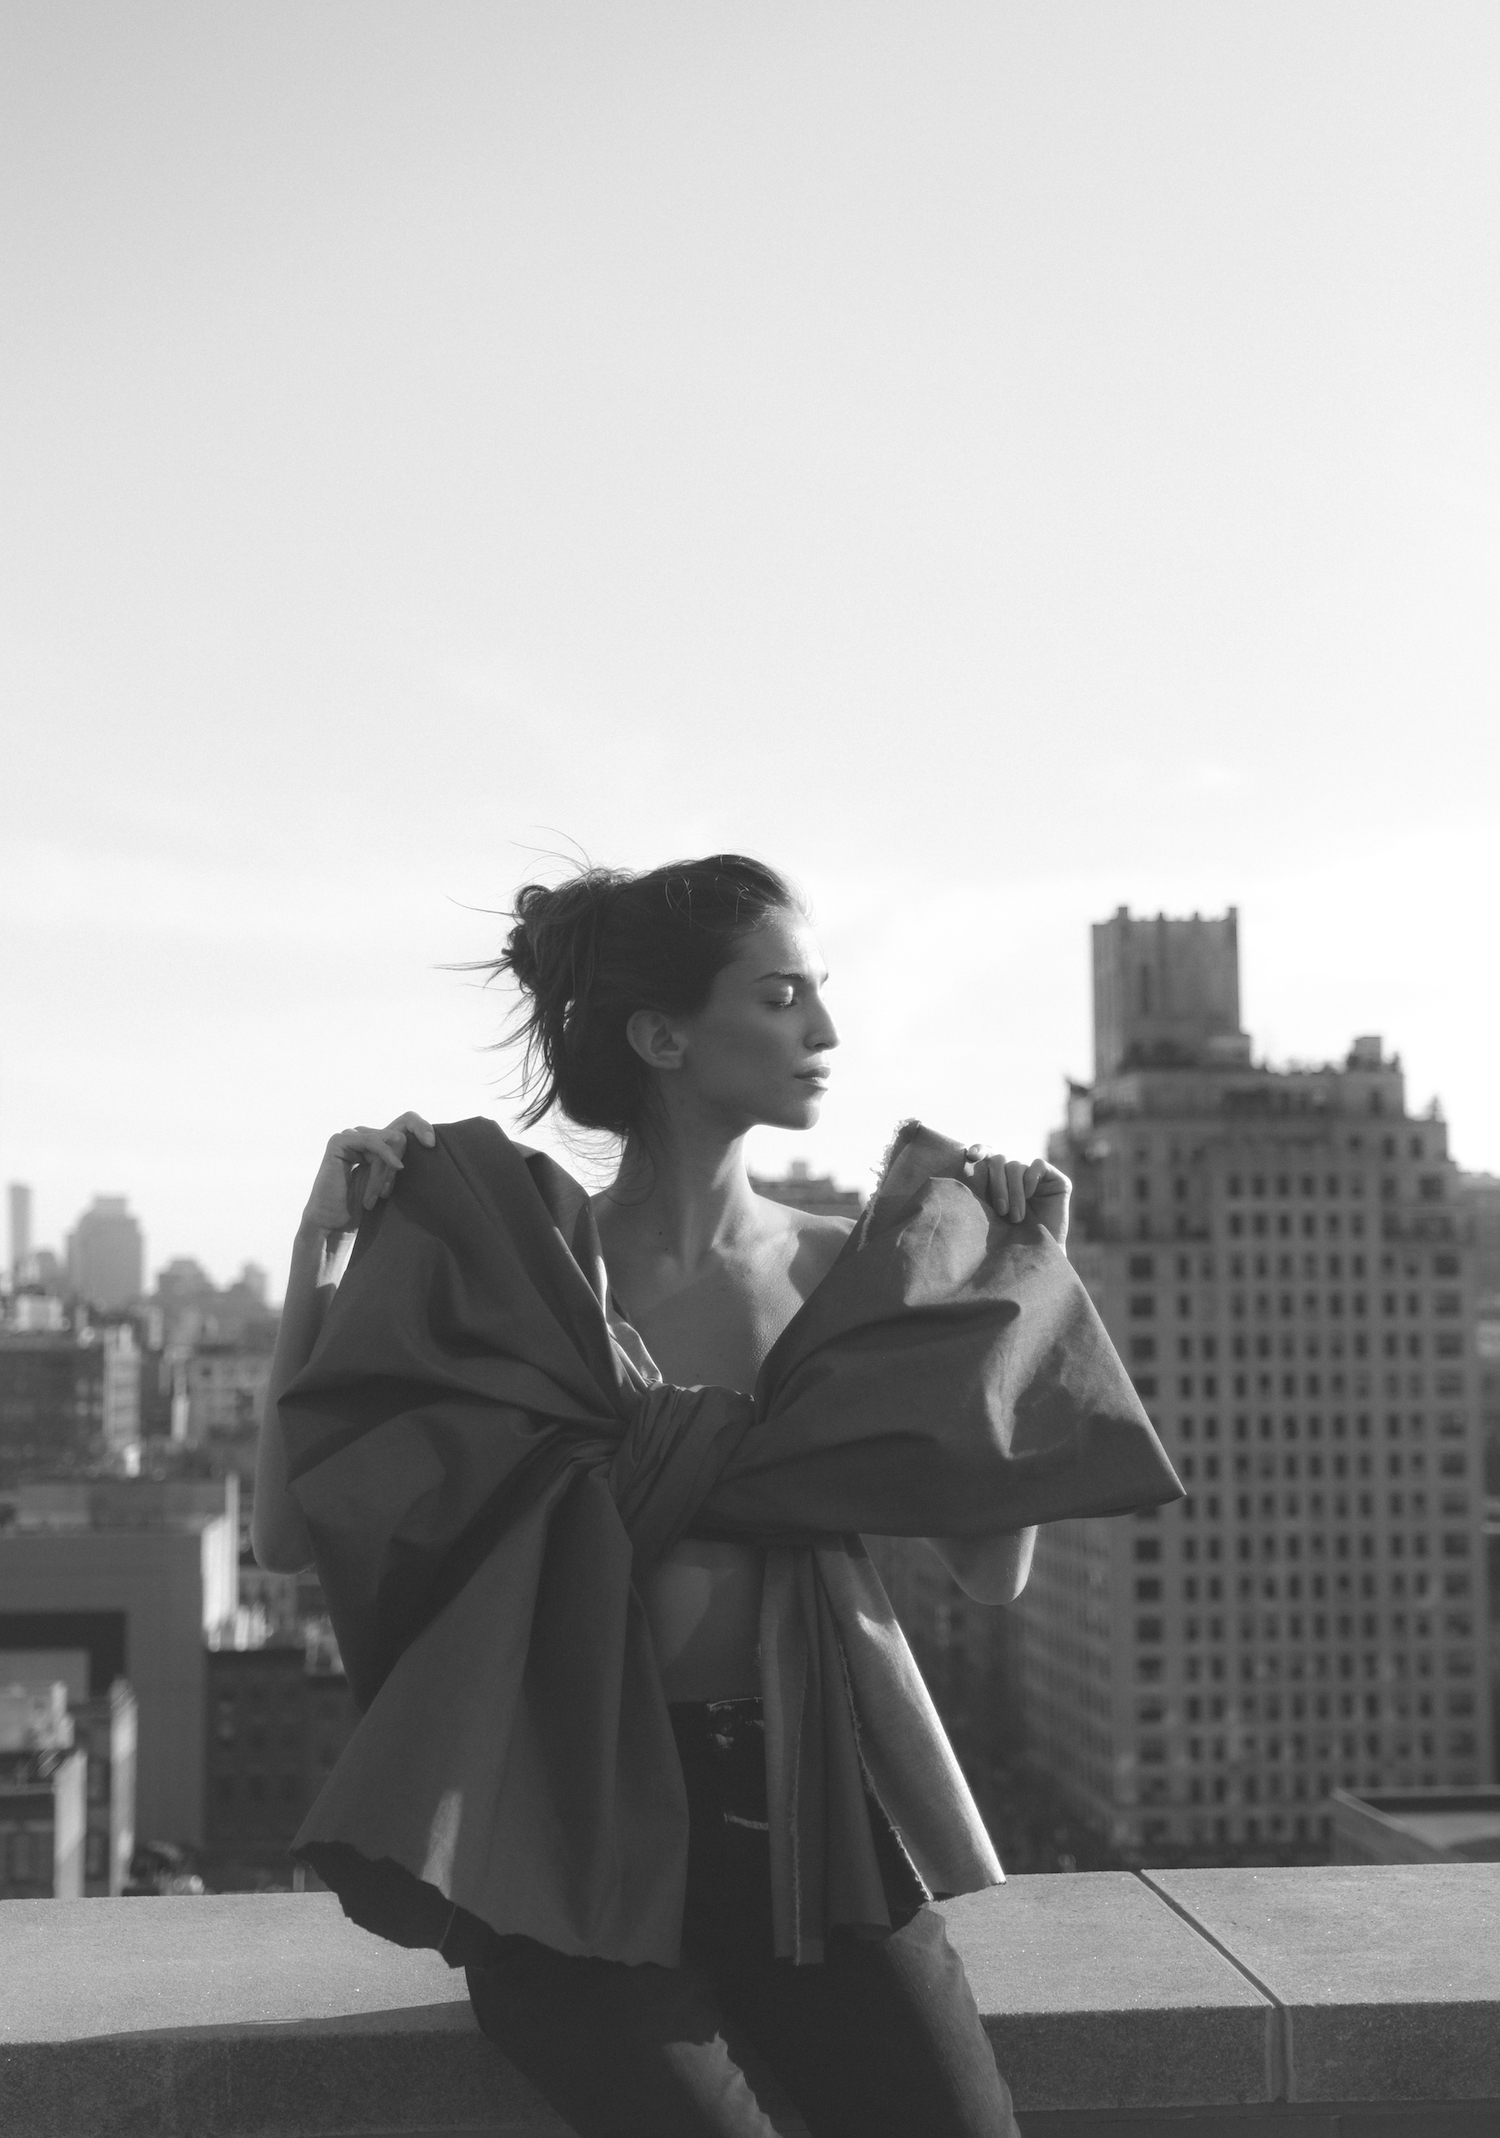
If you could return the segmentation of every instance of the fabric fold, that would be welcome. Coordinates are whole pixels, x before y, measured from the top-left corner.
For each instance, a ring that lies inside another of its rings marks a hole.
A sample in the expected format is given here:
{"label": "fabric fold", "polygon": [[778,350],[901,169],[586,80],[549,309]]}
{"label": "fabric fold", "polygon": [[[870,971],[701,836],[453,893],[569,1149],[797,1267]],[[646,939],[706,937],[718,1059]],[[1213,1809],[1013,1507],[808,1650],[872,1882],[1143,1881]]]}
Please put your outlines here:
{"label": "fabric fold", "polygon": [[773,1348],[753,1394],[662,1383],[640,1343],[611,1328],[602,1256],[586,1193],[551,1161],[479,1119],[440,1127],[432,1151],[412,1150],[394,1195],[367,1218],[311,1359],[281,1400],[292,1489],[302,1507],[362,1720],[295,1842],[360,1922],[402,1942],[435,1945],[457,1964],[495,1934],[523,1933],[566,1952],[676,1964],[685,1866],[686,1800],[636,1577],[684,1535],[741,1538],[767,1547],[761,1642],[778,1951],[815,1960],[834,1924],[877,1931],[890,1923],[865,1812],[871,1790],[929,1892],[969,1891],[1000,1878],[1000,1866],[858,1534],[975,1536],[1166,1501],[1182,1491],[1077,1276],[1040,1225],[998,1222],[962,1183],[963,1149],[912,1123],[899,1132],[882,1184],[828,1273]]}

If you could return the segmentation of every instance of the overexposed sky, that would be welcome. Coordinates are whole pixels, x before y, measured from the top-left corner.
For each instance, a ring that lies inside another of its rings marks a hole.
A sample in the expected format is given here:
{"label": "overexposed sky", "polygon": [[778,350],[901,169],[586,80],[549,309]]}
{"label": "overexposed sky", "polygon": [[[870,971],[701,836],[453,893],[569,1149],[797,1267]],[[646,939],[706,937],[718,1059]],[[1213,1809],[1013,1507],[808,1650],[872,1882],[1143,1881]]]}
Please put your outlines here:
{"label": "overexposed sky", "polygon": [[1496,890],[1500,834],[1500,14],[1490,0],[1035,0],[1029,5],[253,0],[118,7],[12,0],[0,12],[0,689],[4,689],[0,1175],[33,1183],[40,1240],[54,1243],[96,1190],[130,1195],[153,1266],[191,1252],[224,1279],[248,1256],[279,1270],[324,1137],[350,1120],[497,1110],[499,1001],[439,967],[493,946],[508,893],[550,848],[634,867],[726,846],[765,855],[805,883],[821,918],[845,1045],[819,1130],[759,1145],[864,1182],[901,1114],[1030,1155],[1090,1062],[1088,923],[1114,910],[1240,911],[1246,1024],[1273,1059],[1332,1057],[1368,1030],[1402,1050],[1415,1105],[1441,1095],[1461,1163],[1500,1171]]}

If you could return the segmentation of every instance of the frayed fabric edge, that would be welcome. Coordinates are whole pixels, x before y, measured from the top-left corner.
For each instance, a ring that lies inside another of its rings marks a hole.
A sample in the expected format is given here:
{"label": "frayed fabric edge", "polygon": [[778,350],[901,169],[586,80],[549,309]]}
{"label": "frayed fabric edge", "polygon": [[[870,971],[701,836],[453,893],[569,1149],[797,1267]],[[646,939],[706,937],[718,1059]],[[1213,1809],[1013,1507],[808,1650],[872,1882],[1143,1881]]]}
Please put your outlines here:
{"label": "frayed fabric edge", "polygon": [[923,1124],[914,1117],[908,1117],[898,1123],[880,1161],[874,1193],[877,1197],[882,1191],[893,1166],[900,1153],[922,1130]]}

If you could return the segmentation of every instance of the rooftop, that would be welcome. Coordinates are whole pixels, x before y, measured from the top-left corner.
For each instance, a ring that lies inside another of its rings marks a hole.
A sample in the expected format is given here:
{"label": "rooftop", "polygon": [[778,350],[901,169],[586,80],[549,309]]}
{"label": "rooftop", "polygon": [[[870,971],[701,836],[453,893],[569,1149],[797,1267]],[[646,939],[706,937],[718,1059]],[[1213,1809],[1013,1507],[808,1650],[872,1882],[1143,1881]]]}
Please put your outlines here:
{"label": "rooftop", "polygon": [[[1283,2132],[1316,2138],[1493,2138],[1500,2126],[1500,1864],[1423,1864],[1030,1876],[944,1906],[1028,2138],[1193,2138]],[[402,1951],[352,1927],[329,1895],[0,1903],[0,2128],[38,2138],[374,2138],[554,2134],[563,2129],[475,2030],[462,1978],[431,1953]],[[802,2127],[768,2087],[767,2110],[788,2138]]]}
{"label": "rooftop", "polygon": [[1500,1784],[1483,1784],[1468,1790],[1423,1789],[1354,1793],[1335,1789],[1331,1798],[1337,1859],[1341,1861],[1414,1862],[1431,1860],[1500,1862]]}

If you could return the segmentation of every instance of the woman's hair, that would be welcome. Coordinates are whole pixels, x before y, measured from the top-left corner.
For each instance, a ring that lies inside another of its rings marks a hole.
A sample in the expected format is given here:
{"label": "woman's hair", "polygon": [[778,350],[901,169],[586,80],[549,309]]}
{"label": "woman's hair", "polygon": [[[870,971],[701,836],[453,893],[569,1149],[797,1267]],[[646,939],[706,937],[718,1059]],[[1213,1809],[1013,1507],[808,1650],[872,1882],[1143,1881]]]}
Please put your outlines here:
{"label": "woman's hair", "polygon": [[799,893],[776,870],[742,855],[723,854],[669,864],[642,874],[588,866],[556,887],[530,882],[515,892],[511,927],[501,956],[480,966],[491,978],[511,974],[524,993],[520,1017],[504,1043],[523,1042],[521,1089],[528,1102],[522,1120],[531,1127],[555,1104],[577,1126],[624,1136],[640,1127],[650,1099],[650,1070],[626,1038],[627,1021],[637,1009],[656,1009],[670,1016],[690,1015],[705,1006],[716,974],[732,960],[739,941],[778,913],[806,911]]}

